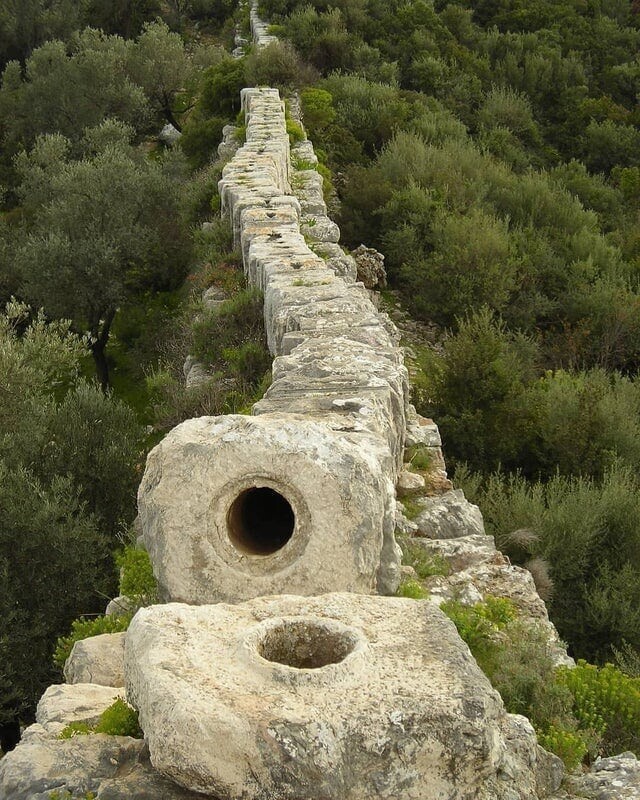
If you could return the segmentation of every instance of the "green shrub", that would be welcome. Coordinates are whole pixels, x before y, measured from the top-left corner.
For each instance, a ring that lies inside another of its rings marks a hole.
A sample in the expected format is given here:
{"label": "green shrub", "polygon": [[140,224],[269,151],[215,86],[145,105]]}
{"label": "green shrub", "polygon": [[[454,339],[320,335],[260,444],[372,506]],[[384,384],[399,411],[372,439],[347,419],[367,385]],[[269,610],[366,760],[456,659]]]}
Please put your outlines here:
{"label": "green shrub", "polygon": [[283,91],[289,90],[314,81],[315,76],[309,66],[302,61],[293,47],[287,42],[273,42],[265,47],[253,50],[246,59],[245,75],[247,84],[253,86],[271,86]]}
{"label": "green shrub", "polygon": [[443,439],[447,444],[449,466],[455,466],[456,462],[464,460],[473,468],[487,470],[501,463],[506,466],[519,462],[522,453],[535,434],[535,410],[525,392],[526,383],[534,379],[537,355],[537,345],[528,337],[510,332],[502,321],[489,308],[484,308],[459,321],[459,331],[444,342],[445,352],[440,370],[432,378],[431,395],[436,400],[422,411],[437,418]]}
{"label": "green shrub", "polygon": [[406,579],[401,582],[397,591],[397,596],[420,600],[429,598],[429,593],[425,587],[418,581],[414,579]]}
{"label": "green shrub", "polygon": [[222,130],[227,120],[221,117],[212,117],[204,119],[198,119],[194,116],[184,128],[179,142],[180,146],[187,157],[192,167],[198,169],[204,167],[209,163],[217,158],[217,148],[222,139]]}
{"label": "green shrub", "polygon": [[196,110],[203,117],[209,116],[231,118],[240,110],[240,93],[245,84],[245,65],[243,59],[233,59],[230,55],[205,71],[200,101]]}
{"label": "green shrub", "polygon": [[63,668],[66,661],[70,654],[75,642],[84,639],[101,634],[121,632],[127,629],[131,619],[131,615],[110,615],[97,617],[93,619],[78,618],[72,622],[71,633],[67,636],[58,638],[53,660],[58,667]]}
{"label": "green shrub", "polygon": [[424,445],[417,444],[408,449],[407,456],[408,456],[407,460],[411,468],[417,471],[422,472],[428,471],[431,467],[433,463],[433,454],[432,449]]}
{"label": "green shrub", "polygon": [[619,648],[611,647],[615,657],[616,666],[625,674],[633,678],[640,678],[640,651],[630,646],[627,642],[623,642]]}
{"label": "green shrub", "polygon": [[573,700],[570,688],[558,678],[548,633],[543,627],[517,618],[515,607],[508,599],[488,596],[483,602],[467,607],[453,601],[443,604],[442,608],[454,622],[460,634],[493,686],[500,694],[507,710],[511,713],[527,716],[535,727],[541,744],[563,760],[567,769],[574,769],[590,751],[595,752],[599,741],[598,732],[590,728],[584,730],[572,710]]}
{"label": "green shrub", "polygon": [[246,289],[223,303],[219,307],[197,321],[193,327],[193,355],[206,364],[219,365],[225,361],[223,353],[227,349],[237,347],[249,341],[264,341],[263,308],[262,293],[255,289]]}
{"label": "green shrub", "polygon": [[99,720],[94,729],[96,733],[101,733],[109,735],[126,736],[137,738],[142,738],[143,734],[139,724],[137,711],[129,705],[122,698],[117,698],[112,705],[107,708],[101,715]]}
{"label": "green shrub", "polygon": [[334,121],[336,117],[336,113],[334,108],[332,95],[326,90],[316,87],[307,87],[300,94],[301,104],[304,122],[309,134],[314,142]]}
{"label": "green shrub", "polygon": [[563,762],[567,770],[571,772],[577,769],[586,757],[589,749],[583,734],[580,732],[551,725],[543,732],[537,731],[538,742],[542,747],[558,756]]}
{"label": "green shrub", "polygon": [[296,121],[290,118],[286,118],[286,128],[289,139],[292,146],[297,143],[304,141],[306,137],[302,128]]}
{"label": "green shrub", "polygon": [[93,732],[93,728],[88,723],[80,721],[72,721],[60,732],[59,737],[61,739],[70,739],[82,735],[88,735]]}
{"label": "green shrub", "polygon": [[462,639],[466,642],[479,665],[486,674],[490,673],[495,656],[500,644],[495,634],[504,629],[506,625],[516,617],[516,610],[512,602],[506,598],[499,598],[488,596],[484,600],[471,606],[463,604],[457,601],[448,601],[442,604],[441,609],[454,623]]}
{"label": "green shrub", "polygon": [[420,546],[419,542],[408,538],[403,538],[398,540],[403,552],[403,563],[413,567],[418,577],[423,580],[431,576],[448,576],[451,570],[449,563],[441,556],[428,553],[424,548]]}
{"label": "green shrub", "polygon": [[241,387],[249,389],[256,386],[271,366],[272,358],[269,352],[263,343],[250,341],[233,348],[226,348],[221,352],[232,374],[239,380]]}
{"label": "green shrub", "polygon": [[185,420],[201,416],[215,416],[227,413],[238,413],[239,407],[246,404],[247,398],[238,399],[236,392],[231,391],[224,381],[222,373],[214,373],[208,381],[186,388],[182,376],[176,376],[169,368],[161,367],[147,376],[147,386],[153,409],[154,421],[154,429],[166,432]]}
{"label": "green shrub", "polygon": [[602,736],[602,751],[608,756],[625,750],[637,752],[640,747],[640,679],[630,677],[610,663],[601,668],[580,660],[574,669],[562,668],[558,673],[559,680],[570,689],[573,695],[573,710],[581,728],[594,730]]}
{"label": "green shrub", "polygon": [[84,722],[78,721],[70,723],[60,732],[59,739],[69,739],[79,735],[102,734],[117,736],[126,736],[134,738],[143,738],[143,733],[139,724],[137,711],[121,698],[117,698],[100,716],[97,722],[91,726]]}
{"label": "green shrub", "polygon": [[[497,546],[522,563],[523,549],[542,557],[549,563],[554,586],[549,612],[561,635],[569,644],[573,653],[597,663],[611,658],[612,646],[621,647],[624,641],[637,650],[640,645],[640,537],[636,521],[640,513],[640,497],[637,477],[633,470],[618,464],[606,471],[602,480],[556,476],[546,482],[528,481],[521,475],[494,474],[485,478],[479,491],[465,479],[464,487],[472,501],[480,504],[488,532],[495,536]],[[534,533],[523,544],[522,531]]]}
{"label": "green shrub", "polygon": [[151,604],[157,601],[157,583],[153,573],[152,565],[147,551],[129,544],[124,550],[116,555],[116,563],[120,570],[120,594],[132,599],[138,604]]}

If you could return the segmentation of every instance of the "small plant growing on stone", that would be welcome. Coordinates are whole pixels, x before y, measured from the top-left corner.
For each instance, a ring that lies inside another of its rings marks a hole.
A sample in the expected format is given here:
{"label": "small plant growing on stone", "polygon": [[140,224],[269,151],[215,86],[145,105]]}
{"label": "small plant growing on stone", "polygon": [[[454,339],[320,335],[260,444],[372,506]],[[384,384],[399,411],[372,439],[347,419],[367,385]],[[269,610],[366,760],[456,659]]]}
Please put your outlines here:
{"label": "small plant growing on stone", "polygon": [[96,733],[101,733],[110,735],[125,736],[136,738],[142,738],[143,734],[139,724],[138,715],[136,710],[121,698],[117,698],[112,705],[107,708],[101,715],[99,720],[94,729]]}
{"label": "small plant growing on stone", "polygon": [[154,576],[149,555],[146,550],[128,544],[122,552],[116,555],[116,563],[120,570],[120,594],[132,599],[136,605],[148,605],[157,601],[157,583]]}
{"label": "small plant growing on stone", "polygon": [[426,599],[430,596],[428,591],[419,581],[409,578],[402,581],[397,591],[397,596],[414,599]]}
{"label": "small plant growing on stone", "polygon": [[73,721],[64,728],[59,735],[59,739],[70,739],[82,735],[87,735],[93,732],[92,728],[87,723],[79,721]]}
{"label": "small plant growing on stone", "polygon": [[423,580],[432,576],[448,576],[451,571],[450,564],[441,556],[437,554],[431,554],[418,544],[420,543],[413,540],[404,538],[399,542],[403,552],[403,563],[413,567],[419,578]]}
{"label": "small plant growing on stone", "polygon": [[425,508],[421,505],[418,500],[410,497],[402,497],[402,506],[404,509],[404,513],[407,518],[411,520],[416,518]]}
{"label": "small plant growing on stone", "polygon": [[410,447],[408,453],[408,462],[410,467],[414,470],[420,472],[425,472],[429,470],[433,463],[433,456],[431,448],[421,444]]}
{"label": "small plant growing on stone", "polygon": [[517,612],[512,602],[506,598],[487,596],[484,601],[469,606],[456,601],[448,601],[440,607],[454,623],[462,639],[466,642],[481,668],[488,674],[495,658],[496,650],[500,647],[500,643],[495,636],[510,622],[516,618]]}
{"label": "small plant growing on stone", "polygon": [[290,145],[294,145],[305,140],[305,135],[303,130],[299,123],[290,118],[286,118],[286,130],[289,137]]}
{"label": "small plant growing on stone", "polygon": [[137,711],[121,698],[117,698],[100,716],[95,725],[91,726],[84,722],[71,722],[60,733],[59,738],[68,739],[80,735],[89,735],[97,733],[116,736],[126,736],[134,738],[143,738],[143,733],[139,725]]}
{"label": "small plant growing on stone", "polygon": [[125,631],[128,627],[131,620],[131,614],[121,615],[100,616],[92,619],[80,618],[73,621],[70,635],[58,638],[53,658],[54,664],[62,669],[76,641],[106,633],[113,633]]}

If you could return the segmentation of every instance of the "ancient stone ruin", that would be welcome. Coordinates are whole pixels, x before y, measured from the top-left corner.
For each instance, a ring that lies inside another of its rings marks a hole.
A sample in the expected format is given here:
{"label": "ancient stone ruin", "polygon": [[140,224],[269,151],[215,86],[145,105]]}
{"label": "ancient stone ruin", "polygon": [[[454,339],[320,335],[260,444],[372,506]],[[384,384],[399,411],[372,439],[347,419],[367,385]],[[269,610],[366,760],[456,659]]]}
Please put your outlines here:
{"label": "ancient stone ruin", "polygon": [[[77,643],[64,671],[68,684],[49,688],[39,704],[36,723],[26,730],[21,744],[0,762],[0,797],[11,800],[92,794],[99,800],[214,797],[223,800],[374,800],[527,800],[555,796],[562,776],[561,762],[540,748],[528,719],[509,714],[436,601],[456,594],[473,602],[489,593],[511,597],[524,616],[544,623],[561,659],[567,660],[528,572],[511,566],[484,532],[481,514],[446,479],[437,428],[412,409],[398,332],[356,277],[356,263],[338,246],[339,230],[327,216],[320,175],[312,169],[295,170],[294,162],[314,165],[315,156],[309,141],[290,149],[283,103],[275,89],[254,88],[241,93],[248,137],[224,168],[219,191],[251,285],[262,289],[268,344],[274,357],[272,385],[250,414],[192,419],[176,427],[150,454],[138,497],[142,538],[152,560],[163,604],[139,610],[126,634],[107,635]],[[417,533],[423,546],[451,564],[451,575],[433,580],[432,601],[392,597],[401,575],[395,529]],[[145,740],[99,735],[58,739],[68,721],[94,721],[116,696],[125,697],[138,711]],[[405,519],[395,495],[424,485],[424,477],[405,469],[405,447],[418,444],[432,453],[434,497],[425,498],[415,523]],[[364,247],[372,284],[382,281],[381,261]],[[272,40],[253,7],[251,20],[258,45]]]}

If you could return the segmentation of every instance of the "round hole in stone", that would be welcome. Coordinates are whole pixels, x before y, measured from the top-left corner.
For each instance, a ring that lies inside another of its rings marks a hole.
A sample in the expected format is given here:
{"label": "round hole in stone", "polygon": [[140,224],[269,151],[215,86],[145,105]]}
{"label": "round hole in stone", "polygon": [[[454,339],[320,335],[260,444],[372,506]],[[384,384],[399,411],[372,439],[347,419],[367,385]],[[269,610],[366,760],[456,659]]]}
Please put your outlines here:
{"label": "round hole in stone", "polygon": [[242,552],[255,555],[267,555],[277,552],[290,540],[295,528],[295,516],[291,505],[283,495],[268,487],[251,487],[241,492],[231,505],[227,514],[227,524],[229,537],[233,545]]}
{"label": "round hole in stone", "polygon": [[305,620],[303,621],[286,621],[268,630],[258,645],[258,652],[266,660],[300,669],[315,669],[343,661],[355,648],[357,641],[355,636],[348,630],[336,630],[319,622]]}

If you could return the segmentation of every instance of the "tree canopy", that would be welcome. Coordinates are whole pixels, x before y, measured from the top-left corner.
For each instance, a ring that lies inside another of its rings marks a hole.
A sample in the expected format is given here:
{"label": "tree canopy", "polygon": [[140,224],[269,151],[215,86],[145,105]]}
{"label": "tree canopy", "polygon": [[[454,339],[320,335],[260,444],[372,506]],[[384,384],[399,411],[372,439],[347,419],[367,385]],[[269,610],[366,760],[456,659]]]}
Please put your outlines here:
{"label": "tree canopy", "polygon": [[177,285],[184,276],[189,254],[187,233],[178,212],[177,183],[173,172],[164,161],[148,161],[129,143],[132,131],[120,122],[106,121],[96,128],[87,130],[79,146],[83,156],[77,160],[70,158],[71,142],[60,135],[49,135],[39,138],[30,153],[19,154],[16,164],[21,181],[18,193],[27,217],[25,234],[16,246],[15,261],[22,282],[23,294],[54,317],[73,319],[77,331],[89,331],[91,348],[102,386],[109,385],[105,349],[118,305],[131,295],[145,289],[161,290]]}

